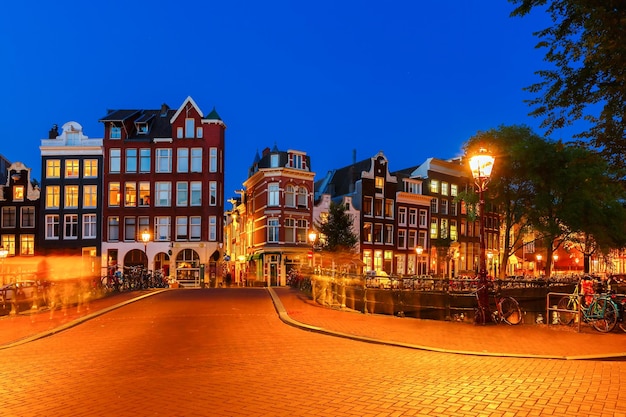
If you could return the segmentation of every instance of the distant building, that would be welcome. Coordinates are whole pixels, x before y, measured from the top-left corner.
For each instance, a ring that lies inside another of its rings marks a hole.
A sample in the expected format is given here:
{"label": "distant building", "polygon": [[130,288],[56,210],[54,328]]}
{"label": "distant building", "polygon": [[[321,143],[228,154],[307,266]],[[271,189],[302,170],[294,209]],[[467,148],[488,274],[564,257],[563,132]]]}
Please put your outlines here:
{"label": "distant building", "polygon": [[7,182],[7,174],[9,167],[12,163],[6,158],[0,154],[0,184],[6,184]]}
{"label": "distant building", "polygon": [[5,185],[0,186],[1,228],[2,235],[1,244],[2,248],[8,251],[8,256],[35,256],[35,236],[37,229],[36,212],[39,204],[40,192],[39,187],[33,187],[30,177],[31,169],[19,162],[10,165],[7,170],[8,175],[4,174],[7,180]]}
{"label": "distant building", "polygon": [[[222,245],[223,241],[225,124],[215,110],[205,115],[190,96],[176,109],[171,109],[165,104],[159,109],[110,110],[100,121],[104,124],[104,179],[102,267],[125,268],[141,265],[151,270],[162,270],[166,276],[171,276],[188,285],[216,284],[222,274]],[[149,238],[145,243],[141,238],[144,234]]]}

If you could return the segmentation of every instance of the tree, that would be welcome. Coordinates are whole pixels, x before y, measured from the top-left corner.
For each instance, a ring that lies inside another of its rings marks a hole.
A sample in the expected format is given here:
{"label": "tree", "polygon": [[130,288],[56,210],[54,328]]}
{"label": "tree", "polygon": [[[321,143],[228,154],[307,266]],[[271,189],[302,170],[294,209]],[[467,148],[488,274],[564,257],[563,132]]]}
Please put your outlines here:
{"label": "tree", "polygon": [[622,156],[626,153],[626,123],[624,110],[626,106],[626,2],[619,0],[508,0],[517,6],[510,15],[523,17],[535,9],[545,10],[550,15],[553,25],[535,33],[540,40],[536,48],[547,48],[544,60],[553,65],[553,69],[545,69],[536,72],[543,80],[528,87],[528,91],[538,96],[528,102],[535,108],[530,114],[543,118],[542,126],[548,129],[548,135],[554,130],[569,125],[578,120],[586,120],[592,126],[586,131],[578,133],[575,137],[590,139],[590,144],[601,150],[604,156],[615,169],[624,169],[626,165]]}
{"label": "tree", "polygon": [[546,265],[548,275],[551,269],[552,254],[561,245],[584,238],[586,244],[583,254],[600,247],[605,254],[611,249],[623,247],[626,239],[625,224],[626,211],[623,206],[624,196],[623,189],[610,173],[607,163],[597,152],[574,143],[566,144],[542,138],[523,126],[505,126],[485,132],[480,132],[469,140],[466,146],[466,154],[470,156],[478,145],[491,149],[496,158],[488,191],[490,201],[497,206],[502,214],[505,247],[503,251],[505,258],[501,264],[506,266],[509,256],[521,247],[521,233],[512,234],[515,227],[532,229],[535,233],[535,239],[541,241],[546,250]]}
{"label": "tree", "polygon": [[320,248],[326,255],[330,256],[335,263],[344,264],[350,263],[353,259],[355,254],[354,250],[359,238],[353,232],[353,217],[348,213],[345,205],[331,202],[329,207],[328,216],[323,220],[314,222],[315,228],[320,235]]}
{"label": "tree", "polygon": [[[476,153],[477,149],[486,145],[496,158],[487,192],[489,203],[494,205],[501,214],[501,230],[504,234],[505,247],[501,248],[503,258],[499,260],[500,265],[506,266],[510,257],[523,245],[522,239],[524,230],[528,225],[528,220],[525,216],[525,211],[531,202],[533,197],[531,183],[525,173],[525,159],[526,153],[522,151],[533,142],[543,142],[542,138],[533,133],[528,126],[504,126],[486,131],[480,131],[465,144],[465,154],[470,156]],[[472,188],[472,192],[463,197],[468,205],[468,216],[470,221],[474,221],[476,217],[475,208],[478,200]],[[500,268],[499,274],[504,275],[507,268]]]}

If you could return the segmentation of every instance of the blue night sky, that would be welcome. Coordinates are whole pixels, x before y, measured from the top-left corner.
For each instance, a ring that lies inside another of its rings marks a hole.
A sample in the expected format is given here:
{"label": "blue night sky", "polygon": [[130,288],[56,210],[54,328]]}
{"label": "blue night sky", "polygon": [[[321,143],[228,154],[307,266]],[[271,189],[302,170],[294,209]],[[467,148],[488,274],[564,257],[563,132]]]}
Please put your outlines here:
{"label": "blue night sky", "polygon": [[[392,171],[419,164],[429,157],[446,159],[459,155],[463,143],[478,131],[513,124],[526,124],[540,134],[539,121],[528,116],[530,109],[524,100],[532,97],[521,89],[538,80],[534,72],[547,67],[541,50],[533,49],[538,40],[531,34],[551,23],[546,15],[536,12],[522,19],[508,17],[514,6],[505,0],[392,1],[286,1],[210,0],[183,2],[116,0],[102,2],[61,0],[53,2],[8,2],[0,18],[1,85],[0,122],[4,126],[0,153],[13,162],[20,161],[32,168],[33,178],[41,178],[39,146],[53,124],[77,121],[91,139],[103,137],[103,125],[97,121],[110,109],[131,108],[158,109],[163,102],[176,109],[190,95],[207,115],[214,106],[226,124],[226,199],[241,187],[257,150],[276,145],[280,150],[295,149],[309,153],[318,180],[329,170],[351,164],[354,149],[359,161],[384,151]],[[569,140],[574,131],[558,131],[551,138]]]}

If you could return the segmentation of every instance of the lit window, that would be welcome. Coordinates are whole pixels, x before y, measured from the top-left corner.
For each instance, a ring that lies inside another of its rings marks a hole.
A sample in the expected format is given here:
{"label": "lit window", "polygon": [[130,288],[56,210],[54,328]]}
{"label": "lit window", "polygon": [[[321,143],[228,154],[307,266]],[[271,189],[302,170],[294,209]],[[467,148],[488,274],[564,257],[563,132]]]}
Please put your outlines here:
{"label": "lit window", "polygon": [[83,176],[86,178],[96,178],[98,175],[98,160],[96,159],[87,159],[83,161]]}
{"label": "lit window", "polygon": [[109,183],[109,206],[120,206],[120,183],[118,182],[113,182]]}
{"label": "lit window", "polygon": [[23,234],[21,235],[20,236],[20,254],[23,255],[34,255],[34,235],[30,234]]}
{"label": "lit window", "polygon": [[125,184],[124,195],[125,206],[128,207],[136,207],[137,203],[137,195],[136,182],[132,181],[134,182],[126,182]]}
{"label": "lit window", "polygon": [[24,186],[14,186],[13,189],[13,201],[24,201]]}
{"label": "lit window", "polygon": [[98,201],[97,185],[84,185],[83,188],[83,207],[88,208],[93,208],[97,207]]}
{"label": "lit window", "polygon": [[439,181],[437,180],[431,180],[430,183],[430,192],[433,193],[438,193],[439,191]]}
{"label": "lit window", "polygon": [[46,178],[60,178],[60,160],[47,160],[46,163]]}
{"label": "lit window", "polygon": [[65,178],[78,178],[80,169],[79,168],[79,161],[77,160],[66,160],[65,163]]}
{"label": "lit window", "polygon": [[46,186],[46,208],[60,208],[60,186]]}
{"label": "lit window", "polygon": [[150,182],[140,182],[139,185],[139,204],[142,206],[150,206]]}
{"label": "lit window", "polygon": [[78,201],[79,189],[78,185],[68,185],[70,186],[65,186],[65,207],[68,208],[77,208],[78,206]]}

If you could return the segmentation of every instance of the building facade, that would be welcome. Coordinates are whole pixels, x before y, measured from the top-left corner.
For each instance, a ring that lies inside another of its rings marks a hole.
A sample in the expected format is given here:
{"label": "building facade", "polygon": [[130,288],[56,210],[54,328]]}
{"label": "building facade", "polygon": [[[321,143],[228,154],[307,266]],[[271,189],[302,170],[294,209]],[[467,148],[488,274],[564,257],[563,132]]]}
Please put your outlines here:
{"label": "building facade", "polygon": [[215,110],[205,116],[193,99],[189,96],[178,109],[170,109],[165,103],[158,109],[112,110],[100,120],[104,125],[104,180],[102,266],[112,269],[139,266],[156,271],[162,271],[165,276],[175,278],[184,284],[200,286],[215,285],[222,271],[217,267],[221,264],[223,239],[225,124]]}
{"label": "building facade", "polygon": [[63,274],[60,269],[66,269],[65,273],[74,277],[97,276],[101,274],[100,259],[102,208],[102,139],[93,139],[84,135],[82,126],[73,120],[64,124],[60,135],[56,125],[50,130],[48,139],[42,139],[40,146],[42,179],[41,184],[42,195],[38,217],[41,226],[38,233],[39,251],[41,255],[48,256],[54,255],[67,258],[66,266],[57,268],[56,274]]}
{"label": "building facade", "polygon": [[[480,218],[472,220],[468,213],[467,205],[459,198],[462,193],[475,188],[466,161],[460,160],[443,160],[435,158],[429,158],[411,173],[411,178],[421,179],[423,183],[423,193],[430,197],[430,216],[429,235],[431,247],[429,247],[430,269],[433,274],[440,276],[470,275],[478,271],[480,255]],[[493,274],[499,258],[499,217],[492,204],[486,204],[485,222],[486,248],[491,255],[488,268]]]}
{"label": "building facade", "polygon": [[310,250],[308,234],[312,227],[312,213],[314,201],[314,179],[315,173],[311,171],[310,157],[303,152],[295,150],[280,151],[275,147],[264,149],[261,156],[257,154],[249,171],[248,177],[244,183],[245,194],[243,200],[245,216],[242,226],[245,239],[247,269],[246,278],[248,285],[266,285],[270,286],[285,285],[287,273],[292,269],[307,263]]}
{"label": "building facade", "polygon": [[32,185],[30,176],[31,170],[19,161],[10,165],[7,170],[8,174],[6,184],[0,187],[1,227],[1,247],[6,250],[8,257],[20,256],[31,257],[35,255],[37,249],[36,244],[37,223],[36,218],[40,197],[40,189]]}

